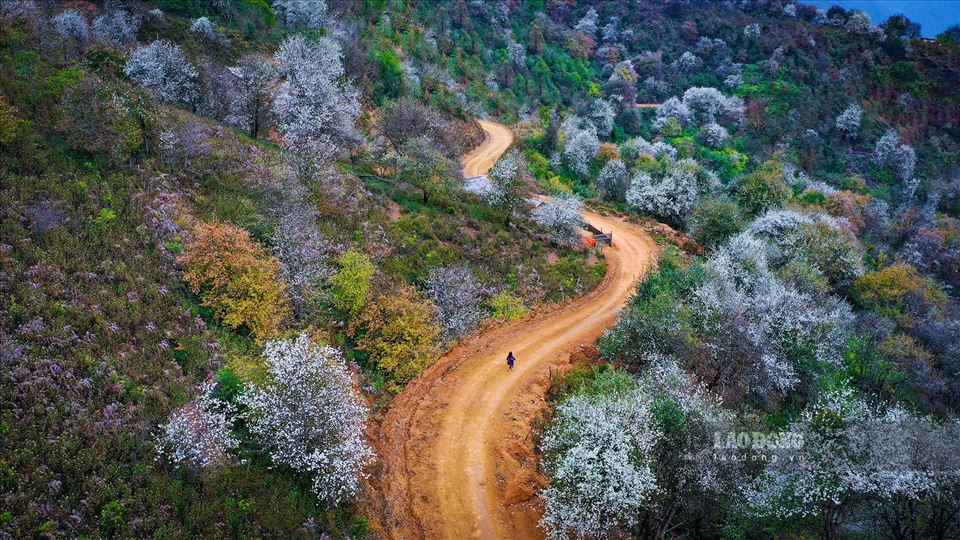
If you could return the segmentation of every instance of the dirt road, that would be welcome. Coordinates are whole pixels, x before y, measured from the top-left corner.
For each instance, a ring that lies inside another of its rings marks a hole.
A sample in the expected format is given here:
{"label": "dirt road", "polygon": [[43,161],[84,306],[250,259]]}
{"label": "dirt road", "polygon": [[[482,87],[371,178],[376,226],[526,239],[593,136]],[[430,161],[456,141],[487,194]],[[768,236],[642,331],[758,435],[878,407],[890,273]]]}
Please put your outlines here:
{"label": "dirt road", "polygon": [[[605,249],[608,275],[596,289],[549,312],[541,312],[476,337],[455,348],[415,379],[379,419],[374,443],[380,461],[368,482],[368,514],[376,536],[392,539],[542,538],[543,534],[536,526],[541,514],[536,493],[545,481],[537,472],[531,431],[544,406],[550,371],[569,366],[570,351],[593,342],[614,320],[617,311],[624,305],[641,274],[647,270],[656,253],[656,245],[642,229],[619,220],[588,213],[585,217],[604,230],[614,229],[614,247]],[[489,135],[484,144],[463,158],[474,174],[482,174],[508,146],[512,137],[505,127],[487,122],[480,122]],[[515,368],[508,372],[504,359],[511,349],[518,360]]]}
{"label": "dirt road", "polygon": [[465,177],[484,175],[491,169],[496,161],[507,149],[513,141],[513,136],[509,129],[501,124],[484,120],[477,120],[486,134],[484,142],[462,157],[461,162]]}

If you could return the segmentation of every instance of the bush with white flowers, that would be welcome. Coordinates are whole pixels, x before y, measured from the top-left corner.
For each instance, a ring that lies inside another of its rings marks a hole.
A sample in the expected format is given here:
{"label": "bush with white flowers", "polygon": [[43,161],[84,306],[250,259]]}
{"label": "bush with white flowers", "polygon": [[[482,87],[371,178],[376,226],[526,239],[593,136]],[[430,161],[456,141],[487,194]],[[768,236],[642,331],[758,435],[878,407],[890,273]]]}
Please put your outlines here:
{"label": "bush with white flowers", "polygon": [[231,431],[236,412],[235,406],[211,395],[215,386],[213,382],[207,382],[202,385],[198,396],[174,412],[166,424],[160,425],[161,431],[158,443],[158,453],[177,467],[186,467],[199,471],[229,461],[229,452],[239,446],[239,441],[233,435]]}
{"label": "bush with white flowers", "polygon": [[373,455],[364,435],[367,412],[341,354],[333,347],[315,345],[305,334],[294,338],[267,342],[263,352],[268,374],[265,382],[251,386],[239,399],[248,409],[245,416],[251,433],[266,449],[276,464],[290,467],[300,473],[311,477],[314,491],[320,500],[329,505],[336,505],[354,496],[358,492],[364,463]]}

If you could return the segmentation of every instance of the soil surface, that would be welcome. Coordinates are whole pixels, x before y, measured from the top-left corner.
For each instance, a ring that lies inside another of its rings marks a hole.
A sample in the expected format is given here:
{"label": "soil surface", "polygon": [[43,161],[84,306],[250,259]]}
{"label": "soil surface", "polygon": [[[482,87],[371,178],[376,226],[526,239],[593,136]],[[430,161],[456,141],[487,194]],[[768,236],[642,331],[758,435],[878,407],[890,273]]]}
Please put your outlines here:
{"label": "soil surface", "polygon": [[[485,538],[534,539],[545,536],[537,526],[542,511],[537,494],[547,483],[539,472],[533,445],[534,431],[547,405],[544,398],[552,373],[570,368],[571,353],[588,346],[611,324],[632,293],[637,282],[656,257],[657,246],[641,227],[613,218],[585,212],[584,217],[600,229],[615,231],[613,247],[603,247],[607,263],[607,275],[593,291],[550,310],[541,310],[519,320],[465,340],[421,374],[374,420],[374,447],[379,459],[368,477],[365,514],[372,519],[373,536],[386,539],[452,539]],[[485,174],[513,140],[509,130],[500,124],[480,121],[488,136],[484,143],[462,158],[466,176]],[[514,370],[508,370],[505,359],[512,350],[517,360]]]}

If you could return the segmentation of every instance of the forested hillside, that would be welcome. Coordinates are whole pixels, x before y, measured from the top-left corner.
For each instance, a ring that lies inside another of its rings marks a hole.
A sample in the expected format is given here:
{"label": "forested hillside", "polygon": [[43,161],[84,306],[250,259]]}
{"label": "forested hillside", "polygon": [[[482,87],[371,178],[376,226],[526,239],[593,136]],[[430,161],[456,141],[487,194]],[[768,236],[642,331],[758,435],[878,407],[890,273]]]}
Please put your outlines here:
{"label": "forested hillside", "polygon": [[[363,514],[378,460],[370,441],[378,416],[404,387],[458,341],[584,294],[604,279],[606,260],[581,238],[583,205],[647,225],[664,249],[615,326],[550,388],[551,414],[537,434],[543,533],[549,537],[950,538],[960,534],[960,99],[960,27],[926,41],[906,16],[873,22],[860,11],[820,10],[785,0],[277,0],[0,2],[0,537],[364,538],[379,516]],[[485,139],[475,117],[509,124],[517,142],[494,166],[485,189],[465,190],[460,158]],[[802,446],[779,448],[718,445],[731,433],[794,434]]]}

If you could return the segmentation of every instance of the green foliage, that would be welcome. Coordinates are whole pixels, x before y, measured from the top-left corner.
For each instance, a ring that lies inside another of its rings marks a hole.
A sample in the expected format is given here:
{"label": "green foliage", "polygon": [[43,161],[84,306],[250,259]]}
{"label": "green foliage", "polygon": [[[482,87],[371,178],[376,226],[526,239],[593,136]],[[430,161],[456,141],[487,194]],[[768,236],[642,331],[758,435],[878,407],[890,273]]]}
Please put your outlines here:
{"label": "green foliage", "polygon": [[528,310],[521,298],[514,296],[507,292],[501,292],[490,301],[491,318],[498,319],[513,320],[521,318],[527,314]]}
{"label": "green foliage", "polygon": [[731,201],[717,200],[704,200],[693,209],[690,219],[690,235],[700,244],[710,249],[716,248],[729,238],[743,231],[745,227],[738,206]]}
{"label": "green foliage", "polygon": [[371,283],[375,268],[367,255],[361,252],[351,249],[344,253],[340,261],[340,271],[330,279],[332,304],[350,320],[356,318],[360,313],[368,301]]}
{"label": "green foliage", "polygon": [[755,217],[770,209],[781,207],[787,202],[792,195],[792,191],[783,179],[782,166],[779,162],[770,160],[761,165],[759,169],[745,176],[741,181],[737,194],[737,199],[740,205],[750,217]]}

